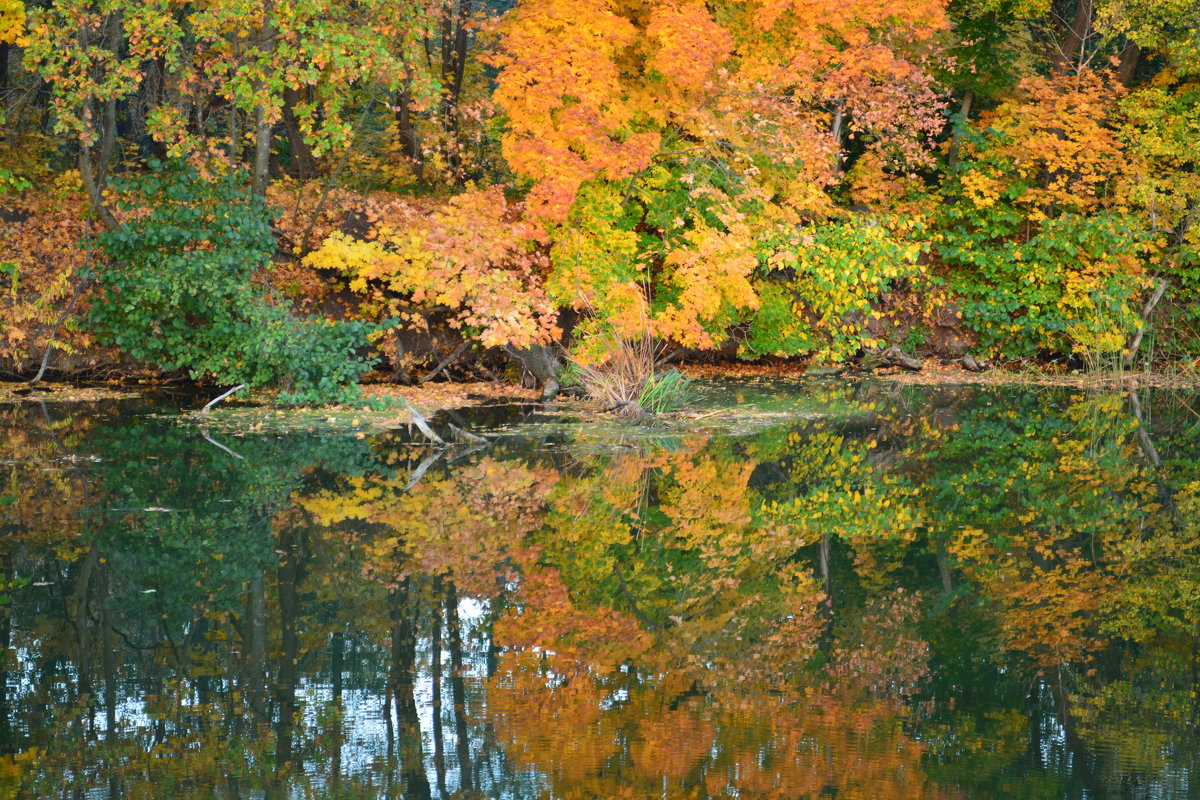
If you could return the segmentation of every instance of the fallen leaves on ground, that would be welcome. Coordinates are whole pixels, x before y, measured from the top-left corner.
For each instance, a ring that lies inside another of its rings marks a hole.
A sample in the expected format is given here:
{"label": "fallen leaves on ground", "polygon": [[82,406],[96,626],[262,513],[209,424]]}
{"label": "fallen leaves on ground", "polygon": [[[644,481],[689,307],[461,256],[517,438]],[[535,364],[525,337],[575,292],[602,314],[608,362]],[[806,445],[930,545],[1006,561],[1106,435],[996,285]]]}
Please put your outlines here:
{"label": "fallen leaves on ground", "polygon": [[999,368],[981,372],[970,372],[958,365],[936,365],[927,363],[920,372],[908,372],[895,368],[875,371],[872,375],[877,379],[912,385],[962,384],[985,385],[1032,385],[1076,387],[1080,388],[1125,386],[1134,387],[1140,386],[1158,388],[1190,388],[1200,386],[1200,373],[1190,371],[1178,372],[1131,372],[1117,373],[1095,372],[1048,372],[1030,368],[1012,370]]}
{"label": "fallen leaves on ground", "polygon": [[848,365],[841,368],[822,368],[795,362],[690,364],[680,367],[689,377],[706,379],[775,377],[784,378],[806,377],[812,378],[833,376],[842,368],[844,378],[870,378],[911,385],[967,384],[976,385],[1033,385],[1079,387],[1143,386],[1157,388],[1192,388],[1200,386],[1200,371],[1193,367],[1169,371],[1134,371],[1117,373],[1084,371],[1054,371],[1052,366],[1021,365],[1011,368],[996,368],[981,372],[971,372],[956,364],[942,365],[927,359],[919,372],[910,372],[894,366],[865,372]]}
{"label": "fallen leaves on ground", "polygon": [[524,402],[537,400],[539,393],[536,389],[526,389],[519,386],[489,382],[441,382],[412,386],[404,386],[393,384],[368,385],[363,387],[364,395],[370,399],[396,400],[405,399],[422,414],[428,416],[439,411],[465,408],[497,402]]}
{"label": "fallen leaves on ground", "polygon": [[68,402],[92,402],[136,397],[138,393],[127,389],[108,387],[92,387],[57,384],[41,384],[31,389],[27,383],[0,383],[0,403],[34,402],[39,401]]}

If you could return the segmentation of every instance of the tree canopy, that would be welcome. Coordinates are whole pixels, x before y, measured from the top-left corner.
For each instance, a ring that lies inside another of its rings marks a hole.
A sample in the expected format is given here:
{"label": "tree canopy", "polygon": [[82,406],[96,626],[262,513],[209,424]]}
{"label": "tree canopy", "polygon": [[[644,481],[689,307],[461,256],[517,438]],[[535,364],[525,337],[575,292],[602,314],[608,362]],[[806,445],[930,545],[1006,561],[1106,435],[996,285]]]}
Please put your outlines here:
{"label": "tree canopy", "polygon": [[[170,174],[245,186],[238,202],[269,225],[274,251],[245,274],[245,292],[297,319],[370,322],[358,341],[402,371],[413,358],[437,360],[460,345],[476,352],[537,348],[570,333],[610,330],[688,350],[718,350],[747,359],[794,356],[836,362],[881,345],[923,346],[950,339],[985,356],[1131,363],[1153,322],[1161,357],[1192,353],[1200,268],[1197,226],[1200,45],[1193,0],[1169,3],[820,0],[541,0],[331,4],[322,0],[219,2],[50,1],[0,5],[1,203],[0,258],[12,285],[4,298],[0,351],[10,371],[24,371],[68,301],[102,309],[69,322],[54,346],[79,362],[111,359],[102,331],[88,325],[122,300],[105,276],[127,253],[104,246],[116,236],[145,236],[143,217],[170,194],[128,202],[119,182],[173,161]],[[179,353],[158,363],[218,381],[240,378]],[[110,234],[83,269],[79,249],[103,227]],[[357,375],[344,369],[329,376],[339,386]]]}

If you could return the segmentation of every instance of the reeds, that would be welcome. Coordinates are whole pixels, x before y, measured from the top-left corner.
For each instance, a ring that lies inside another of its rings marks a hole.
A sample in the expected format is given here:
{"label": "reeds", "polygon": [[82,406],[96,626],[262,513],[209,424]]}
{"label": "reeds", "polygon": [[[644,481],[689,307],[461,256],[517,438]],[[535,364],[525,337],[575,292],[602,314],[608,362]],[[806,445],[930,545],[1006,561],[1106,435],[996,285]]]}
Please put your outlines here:
{"label": "reeds", "polygon": [[631,337],[609,330],[590,334],[583,350],[590,356],[571,358],[573,376],[583,388],[589,397],[598,402],[607,410],[630,418],[640,418],[647,414],[660,414],[675,411],[685,404],[692,391],[690,380],[675,368],[664,368],[659,347],[650,335]]}

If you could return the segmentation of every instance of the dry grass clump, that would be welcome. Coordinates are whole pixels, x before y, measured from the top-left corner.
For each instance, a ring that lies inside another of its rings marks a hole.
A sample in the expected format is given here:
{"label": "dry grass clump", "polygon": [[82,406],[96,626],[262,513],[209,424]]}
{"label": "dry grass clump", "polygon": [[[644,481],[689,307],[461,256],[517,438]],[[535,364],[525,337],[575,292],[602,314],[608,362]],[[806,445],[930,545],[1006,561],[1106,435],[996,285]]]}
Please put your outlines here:
{"label": "dry grass clump", "polygon": [[691,394],[691,381],[676,369],[664,367],[659,346],[650,335],[631,337],[612,331],[590,334],[581,351],[588,355],[571,358],[571,377],[581,385],[588,396],[609,411],[635,419],[650,414],[662,414],[677,410],[684,405]]}

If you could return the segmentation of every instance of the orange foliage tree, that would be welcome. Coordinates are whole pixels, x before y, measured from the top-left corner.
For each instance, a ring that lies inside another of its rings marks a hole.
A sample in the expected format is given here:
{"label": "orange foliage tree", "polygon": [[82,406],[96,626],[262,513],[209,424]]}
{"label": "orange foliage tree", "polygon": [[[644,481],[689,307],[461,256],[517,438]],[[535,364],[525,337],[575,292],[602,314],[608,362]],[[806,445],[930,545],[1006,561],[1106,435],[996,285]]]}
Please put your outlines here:
{"label": "orange foliage tree", "polygon": [[[510,166],[530,184],[527,215],[544,225],[552,246],[547,288],[554,302],[588,312],[632,334],[660,336],[690,347],[711,348],[727,340],[729,326],[752,319],[760,308],[774,232],[835,208],[829,192],[839,186],[847,147],[867,148],[895,170],[929,163],[928,138],[940,128],[941,102],[929,71],[947,20],[938,2],[825,4],[818,2],[701,3],[672,1],[644,3],[532,1],[522,3],[500,24],[496,101],[509,120],[502,147]],[[806,295],[824,288],[811,276],[770,307],[775,316],[804,319],[819,302]],[[796,338],[791,352],[819,349]]]}

